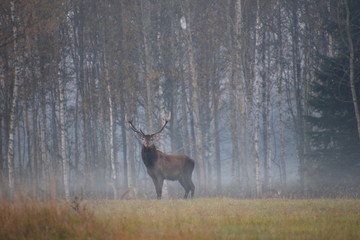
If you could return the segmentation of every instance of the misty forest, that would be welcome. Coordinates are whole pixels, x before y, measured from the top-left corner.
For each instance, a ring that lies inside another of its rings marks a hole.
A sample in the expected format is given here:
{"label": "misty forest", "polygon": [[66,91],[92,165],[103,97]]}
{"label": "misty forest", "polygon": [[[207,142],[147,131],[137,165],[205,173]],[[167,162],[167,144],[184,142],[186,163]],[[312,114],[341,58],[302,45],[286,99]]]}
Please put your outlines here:
{"label": "misty forest", "polygon": [[[284,196],[297,198],[316,197],[360,197],[360,1],[356,0],[90,0],[1,0],[0,7],[0,195],[10,199],[17,195],[38,199],[70,199],[74,197],[102,199],[120,199],[125,190],[134,189],[139,198],[156,198],[155,188],[141,157],[141,142],[136,133],[151,133],[162,130],[155,142],[156,148],[167,154],[185,154],[196,162],[192,178],[195,186],[195,197],[226,196],[240,198],[258,198],[267,190],[276,189]],[[163,198],[182,198],[184,191],[179,182],[165,181],[163,188]],[[165,116],[171,116],[165,128],[161,129]]]}

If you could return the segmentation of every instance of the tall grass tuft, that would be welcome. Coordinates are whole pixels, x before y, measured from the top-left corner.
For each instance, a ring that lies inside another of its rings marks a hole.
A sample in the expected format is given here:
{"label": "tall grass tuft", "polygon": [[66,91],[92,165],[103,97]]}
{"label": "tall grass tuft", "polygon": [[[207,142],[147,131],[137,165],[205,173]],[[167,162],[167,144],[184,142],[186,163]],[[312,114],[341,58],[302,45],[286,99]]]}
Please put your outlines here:
{"label": "tall grass tuft", "polygon": [[76,211],[67,203],[53,201],[44,203],[42,202],[29,200],[31,201],[11,203],[3,200],[0,205],[0,239],[12,239],[17,240],[24,239],[32,239],[36,240],[47,239],[104,239],[109,233],[104,223],[96,219],[92,213],[83,209]]}

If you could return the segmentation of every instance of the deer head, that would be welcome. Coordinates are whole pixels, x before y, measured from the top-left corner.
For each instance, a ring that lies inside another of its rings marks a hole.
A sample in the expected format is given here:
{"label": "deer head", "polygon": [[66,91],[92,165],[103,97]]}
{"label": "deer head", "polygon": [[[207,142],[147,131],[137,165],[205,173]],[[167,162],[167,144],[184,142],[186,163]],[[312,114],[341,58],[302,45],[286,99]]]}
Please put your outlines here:
{"label": "deer head", "polygon": [[156,139],[160,134],[170,120],[171,118],[171,113],[168,113],[170,114],[166,117],[163,117],[163,124],[159,130],[154,133],[150,134],[146,134],[140,129],[139,131],[133,124],[133,119],[128,120],[128,122],[130,125],[131,130],[133,130],[138,135],[143,146],[147,148],[153,146]]}

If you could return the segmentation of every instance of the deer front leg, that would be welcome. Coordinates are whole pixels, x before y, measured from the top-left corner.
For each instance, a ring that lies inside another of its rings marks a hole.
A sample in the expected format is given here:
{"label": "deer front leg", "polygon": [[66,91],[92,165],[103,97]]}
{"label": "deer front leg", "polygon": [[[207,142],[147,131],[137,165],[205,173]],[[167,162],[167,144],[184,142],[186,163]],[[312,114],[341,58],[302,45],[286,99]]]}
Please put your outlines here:
{"label": "deer front leg", "polygon": [[163,181],[165,181],[161,178],[153,178],[153,180],[155,187],[157,196],[158,197],[156,198],[160,200],[162,196],[162,193]]}

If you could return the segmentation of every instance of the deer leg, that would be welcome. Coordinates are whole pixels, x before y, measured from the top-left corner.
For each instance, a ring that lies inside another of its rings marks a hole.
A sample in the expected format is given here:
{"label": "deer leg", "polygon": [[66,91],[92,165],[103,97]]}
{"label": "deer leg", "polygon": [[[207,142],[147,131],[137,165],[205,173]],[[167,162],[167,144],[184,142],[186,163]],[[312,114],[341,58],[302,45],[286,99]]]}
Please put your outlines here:
{"label": "deer leg", "polygon": [[188,184],[183,179],[179,179],[180,184],[182,185],[185,190],[184,200],[185,199],[187,199],[189,191],[190,191]]}
{"label": "deer leg", "polygon": [[[195,189],[195,186],[192,181],[191,177],[191,173],[189,174],[187,174],[184,178],[184,182],[185,184],[183,185],[186,185],[187,191],[187,193],[190,191],[191,191],[191,198],[193,198]],[[187,196],[187,195],[186,193],[186,198]]]}
{"label": "deer leg", "polygon": [[163,182],[164,180],[160,178],[161,179],[153,178],[153,180],[156,190],[157,195],[157,199],[159,199],[160,200],[162,196],[162,190]]}
{"label": "deer leg", "polygon": [[192,181],[190,177],[189,182],[189,183],[191,194],[191,198],[193,198],[195,189],[195,186]]}

